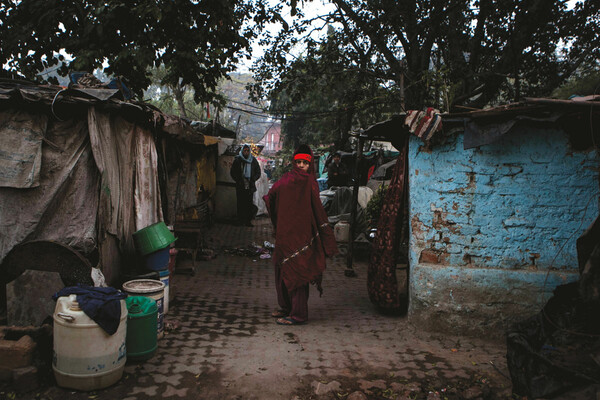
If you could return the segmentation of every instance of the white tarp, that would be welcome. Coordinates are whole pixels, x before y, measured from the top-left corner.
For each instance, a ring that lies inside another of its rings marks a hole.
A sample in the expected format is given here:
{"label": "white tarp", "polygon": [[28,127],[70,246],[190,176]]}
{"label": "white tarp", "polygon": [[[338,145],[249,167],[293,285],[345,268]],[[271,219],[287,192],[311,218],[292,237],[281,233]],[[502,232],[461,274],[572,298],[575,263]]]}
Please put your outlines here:
{"label": "white tarp", "polygon": [[[157,155],[152,133],[120,116],[89,108],[87,118],[58,121],[43,114],[24,114],[20,111],[3,110],[0,114],[0,138],[11,136],[15,132],[28,132],[36,128],[44,138],[41,145],[38,186],[29,188],[0,187],[0,263],[12,248],[21,243],[33,240],[52,240],[69,246],[87,255],[98,249],[102,270],[109,281],[117,276],[122,254],[127,254],[130,260],[135,255],[132,234],[137,230],[163,219],[157,168]],[[23,153],[20,141],[3,141],[3,153]],[[30,141],[25,135],[21,141]],[[21,122],[25,128],[18,128]]]}
{"label": "white tarp", "polygon": [[137,126],[135,127],[136,136],[136,166],[135,188],[134,201],[135,203],[136,231],[158,222],[163,221],[163,217],[161,204],[160,189],[158,178],[158,158],[155,144],[152,133]]}
{"label": "white tarp", "polygon": [[[63,122],[50,119],[45,134],[48,144],[43,145],[39,186],[27,189],[20,189],[0,187],[0,262],[12,248],[21,242],[33,240],[54,240],[88,254],[96,245],[96,220],[98,204],[99,179],[98,172],[92,155],[86,122],[82,120],[68,120]],[[4,111],[0,116],[0,126],[5,119],[16,121],[11,115],[11,111]],[[45,119],[34,115],[33,120]],[[4,131],[0,130],[0,137],[4,136]],[[13,112],[22,116],[20,111]]]}
{"label": "white tarp", "polygon": [[132,124],[122,119],[103,112],[98,112],[91,106],[88,110],[88,128],[94,157],[101,176],[100,202],[98,220],[101,225],[98,231],[107,232],[117,237],[120,241],[121,251],[134,252],[132,235],[135,231],[133,199],[133,175],[135,162],[134,153],[134,132]]}
{"label": "white tarp", "polygon": [[88,124],[94,157],[101,175],[99,220],[107,225],[100,227],[119,238],[121,245],[121,250],[130,254],[135,251],[132,236],[135,231],[162,220],[161,202],[159,193],[156,149],[150,132],[120,117],[104,113],[90,107],[88,111]]}
{"label": "white tarp", "polygon": [[261,171],[261,175],[259,179],[255,183],[257,189],[253,196],[253,200],[254,204],[258,207],[257,215],[264,215],[268,213],[263,198],[269,191],[269,181],[267,176],[264,171],[265,163],[257,159],[259,163]]}
{"label": "white tarp", "polygon": [[0,113],[0,187],[26,188],[37,187],[40,181],[39,177],[42,159],[42,140],[46,133],[48,117],[44,114],[27,112],[20,110],[7,110]]}

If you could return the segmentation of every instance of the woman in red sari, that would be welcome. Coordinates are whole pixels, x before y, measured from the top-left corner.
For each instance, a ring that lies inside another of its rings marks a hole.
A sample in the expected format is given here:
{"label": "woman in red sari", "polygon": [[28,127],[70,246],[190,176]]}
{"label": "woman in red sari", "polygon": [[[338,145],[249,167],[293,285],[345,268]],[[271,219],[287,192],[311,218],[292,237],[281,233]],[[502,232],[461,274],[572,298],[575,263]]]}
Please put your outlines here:
{"label": "woman in red sari", "polygon": [[325,211],[320,200],[318,185],[316,181],[312,150],[307,145],[301,145],[294,153],[292,171],[285,174],[273,186],[267,195],[263,198],[272,221],[275,233],[275,247],[273,255],[278,303],[281,309],[274,312],[272,317],[278,317],[277,324],[290,325],[305,323],[308,319],[308,300],[310,283],[316,284],[321,294],[322,274],[326,267],[325,258],[337,254],[337,245]]}

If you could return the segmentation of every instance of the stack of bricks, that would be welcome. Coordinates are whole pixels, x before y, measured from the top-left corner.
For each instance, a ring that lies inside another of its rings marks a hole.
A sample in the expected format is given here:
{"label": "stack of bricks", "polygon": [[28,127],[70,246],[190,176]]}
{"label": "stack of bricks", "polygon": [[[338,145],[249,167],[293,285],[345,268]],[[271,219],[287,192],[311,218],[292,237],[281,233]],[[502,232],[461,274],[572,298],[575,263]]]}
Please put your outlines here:
{"label": "stack of bricks", "polygon": [[38,371],[36,367],[32,365],[36,343],[30,335],[23,335],[17,340],[9,340],[5,338],[6,328],[0,331],[0,381],[10,381],[17,392],[24,392],[38,388]]}

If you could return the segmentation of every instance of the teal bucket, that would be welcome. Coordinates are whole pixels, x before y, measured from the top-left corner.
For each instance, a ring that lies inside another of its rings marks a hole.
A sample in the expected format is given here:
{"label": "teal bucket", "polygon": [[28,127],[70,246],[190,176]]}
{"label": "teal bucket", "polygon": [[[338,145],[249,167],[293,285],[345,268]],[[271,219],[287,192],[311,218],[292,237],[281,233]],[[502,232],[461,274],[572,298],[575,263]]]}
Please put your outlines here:
{"label": "teal bucket", "polygon": [[129,296],[126,301],[128,311],[126,343],[127,355],[127,360],[138,361],[149,360],[155,353],[157,348],[157,317],[158,309],[155,300],[151,298],[142,296]]}

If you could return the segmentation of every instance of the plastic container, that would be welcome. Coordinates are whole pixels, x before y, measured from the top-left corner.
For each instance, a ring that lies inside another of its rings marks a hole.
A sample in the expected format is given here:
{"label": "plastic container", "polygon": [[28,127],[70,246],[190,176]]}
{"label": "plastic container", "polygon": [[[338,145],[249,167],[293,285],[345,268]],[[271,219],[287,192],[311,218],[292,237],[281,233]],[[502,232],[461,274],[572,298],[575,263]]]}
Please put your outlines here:
{"label": "plastic container", "polygon": [[334,225],[334,235],[337,242],[347,242],[349,241],[350,233],[350,225],[348,222],[344,221],[340,221]]}
{"label": "plastic container", "polygon": [[112,336],[107,333],[81,310],[76,300],[77,295],[58,297],[53,317],[54,321],[53,334],[53,369],[57,384],[62,387],[85,391],[95,390],[107,387],[117,382],[122,376],[125,364],[127,359],[126,354],[127,309],[125,300],[121,300],[121,316],[118,329]]}
{"label": "plastic container", "polygon": [[144,263],[147,269],[155,271],[160,271],[168,269],[169,265],[170,255],[170,248],[169,246],[165,248],[146,255],[144,257]]}
{"label": "plastic container", "polygon": [[126,300],[127,309],[128,309],[126,346],[128,360],[137,361],[148,360],[155,354],[157,347],[157,317],[158,309],[155,300],[151,298],[142,296],[129,296]]}
{"label": "plastic container", "polygon": [[156,301],[157,309],[157,338],[160,339],[164,336],[164,291],[165,284],[160,281],[149,279],[139,279],[126,282],[123,285],[123,291],[124,291],[132,296],[140,296],[152,298]]}
{"label": "plastic container", "polygon": [[173,234],[163,222],[159,222],[137,231],[133,235],[134,242],[137,252],[143,256],[157,251],[167,247],[176,240]]}
{"label": "plastic container", "polygon": [[167,270],[159,271],[160,281],[164,283],[165,286],[164,291],[164,312],[165,316],[167,314],[169,310],[170,292],[170,272],[167,268]]}

